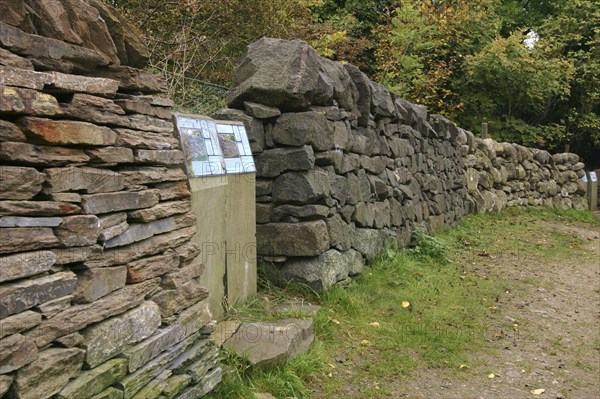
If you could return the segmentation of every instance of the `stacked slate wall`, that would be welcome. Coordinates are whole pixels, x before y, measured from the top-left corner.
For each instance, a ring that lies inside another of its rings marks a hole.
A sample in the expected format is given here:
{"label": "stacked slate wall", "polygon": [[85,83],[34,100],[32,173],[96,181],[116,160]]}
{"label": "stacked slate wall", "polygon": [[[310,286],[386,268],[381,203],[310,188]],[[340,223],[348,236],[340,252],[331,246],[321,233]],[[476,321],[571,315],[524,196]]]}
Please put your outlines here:
{"label": "stacked slate wall", "polygon": [[234,75],[234,85],[228,100],[229,108],[219,111],[214,117],[243,120],[249,132],[257,169],[257,242],[260,267],[273,279],[282,283],[293,281],[307,284],[317,291],[348,282],[350,277],[361,272],[365,263],[377,256],[388,240],[407,245],[415,228],[419,226],[432,230],[454,225],[466,214],[517,205],[546,205],[567,207],[583,205],[580,178],[582,165],[574,154],[560,154],[552,157],[546,152],[515,145],[474,138],[473,134],[438,115],[430,115],[425,107],[402,100],[383,86],[370,80],[354,66],[341,64],[320,57],[304,42],[263,38],[249,46]]}
{"label": "stacked slate wall", "polygon": [[212,318],[205,300],[209,292],[198,283],[204,267],[197,256],[201,249],[190,241],[197,230],[178,141],[174,133],[170,100],[155,96],[165,90],[163,82],[143,70],[148,52],[116,12],[99,1],[3,1],[0,21],[0,397],[21,399],[70,398],[199,398],[220,382],[221,370],[217,364],[217,349],[207,340]]}

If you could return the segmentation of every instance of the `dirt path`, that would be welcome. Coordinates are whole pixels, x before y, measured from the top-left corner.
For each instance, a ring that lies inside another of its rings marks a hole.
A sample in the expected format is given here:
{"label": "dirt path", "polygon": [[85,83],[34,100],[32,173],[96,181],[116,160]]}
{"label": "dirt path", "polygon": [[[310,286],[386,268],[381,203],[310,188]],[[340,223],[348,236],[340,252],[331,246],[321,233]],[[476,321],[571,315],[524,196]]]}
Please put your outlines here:
{"label": "dirt path", "polygon": [[[533,398],[596,399],[600,397],[600,233],[582,225],[578,226],[537,222],[540,228],[561,231],[584,238],[585,244],[575,259],[546,261],[517,254],[508,254],[479,261],[474,272],[491,276],[501,273],[514,283],[494,305],[499,311],[490,316],[490,325],[484,327],[489,347],[482,353],[474,353],[470,363],[461,370],[427,369],[416,372],[394,384],[395,398],[449,399],[454,398],[510,399]],[[543,389],[543,393],[536,395],[531,391]],[[530,246],[536,243],[523,243]]]}

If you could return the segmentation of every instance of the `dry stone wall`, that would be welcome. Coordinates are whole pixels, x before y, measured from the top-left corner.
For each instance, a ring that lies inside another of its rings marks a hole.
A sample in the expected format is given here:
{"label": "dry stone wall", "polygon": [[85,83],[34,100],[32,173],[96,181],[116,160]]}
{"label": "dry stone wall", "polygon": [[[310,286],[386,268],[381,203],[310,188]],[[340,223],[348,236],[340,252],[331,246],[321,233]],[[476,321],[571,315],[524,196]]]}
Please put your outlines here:
{"label": "dry stone wall", "polygon": [[174,134],[170,101],[155,95],[165,90],[162,81],[140,69],[148,58],[146,49],[114,10],[99,1],[47,1],[2,1],[0,19],[0,397],[17,399],[74,398],[199,398],[221,381],[216,348],[207,340],[212,318],[206,303],[207,290],[198,283],[205,267],[197,258],[201,248],[189,241],[197,230],[178,141]]}
{"label": "dry stone wall", "polygon": [[479,139],[439,115],[430,115],[425,107],[401,99],[381,85],[371,81],[354,66],[340,64],[318,56],[305,42],[264,38],[249,46],[234,75],[234,85],[228,99],[229,108],[219,111],[216,118],[244,120],[250,136],[257,169],[257,237],[259,264],[273,279],[282,283],[293,281],[307,284],[316,290],[324,290],[336,284],[344,284],[380,252],[387,240],[407,245],[415,228],[420,226],[433,230],[454,225],[466,214],[500,209],[513,205],[583,206],[581,177],[583,166],[574,154],[559,154],[552,157],[547,152],[511,144]]}

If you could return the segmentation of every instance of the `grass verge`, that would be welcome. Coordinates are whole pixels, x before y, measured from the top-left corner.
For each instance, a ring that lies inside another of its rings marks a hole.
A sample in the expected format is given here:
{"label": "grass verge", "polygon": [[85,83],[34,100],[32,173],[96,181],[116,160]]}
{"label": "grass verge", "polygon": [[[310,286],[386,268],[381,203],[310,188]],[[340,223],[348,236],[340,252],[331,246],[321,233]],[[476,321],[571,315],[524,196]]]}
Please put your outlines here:
{"label": "grass verge", "polygon": [[271,286],[248,305],[230,310],[230,317],[245,320],[272,318],[267,309],[274,303],[292,298],[302,298],[313,303],[317,302],[323,308],[314,316],[317,341],[310,352],[291,361],[284,366],[267,371],[250,369],[243,360],[226,353],[222,355],[226,370],[224,382],[209,398],[253,398],[255,392],[268,392],[278,398],[340,397],[381,398],[390,397],[393,386],[419,368],[445,368],[455,371],[458,378],[471,353],[486,350],[486,342],[493,339],[499,328],[509,332],[510,326],[498,326],[495,302],[510,286],[500,269],[486,273],[472,273],[472,266],[491,258],[499,258],[506,267],[511,259],[519,256],[552,257],[579,256],[577,249],[583,244],[581,237],[544,226],[543,222],[577,225],[583,223],[600,228],[599,218],[588,212],[534,209],[509,209],[499,213],[469,216],[458,226],[433,237],[417,231],[417,246],[408,250],[389,249],[348,288],[335,288],[319,295],[298,287],[289,287],[283,290]]}

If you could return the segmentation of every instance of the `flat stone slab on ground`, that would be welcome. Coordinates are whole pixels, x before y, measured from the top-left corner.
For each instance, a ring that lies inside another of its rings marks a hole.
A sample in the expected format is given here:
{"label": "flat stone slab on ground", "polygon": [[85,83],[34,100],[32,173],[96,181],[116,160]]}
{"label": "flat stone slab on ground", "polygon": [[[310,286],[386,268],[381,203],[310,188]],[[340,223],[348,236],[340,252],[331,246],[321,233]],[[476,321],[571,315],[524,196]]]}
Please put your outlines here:
{"label": "flat stone slab on ground", "polygon": [[247,359],[253,367],[265,368],[282,364],[288,360],[306,352],[314,340],[313,319],[286,319],[284,320],[247,323],[242,324],[234,335],[225,342],[224,347]]}

